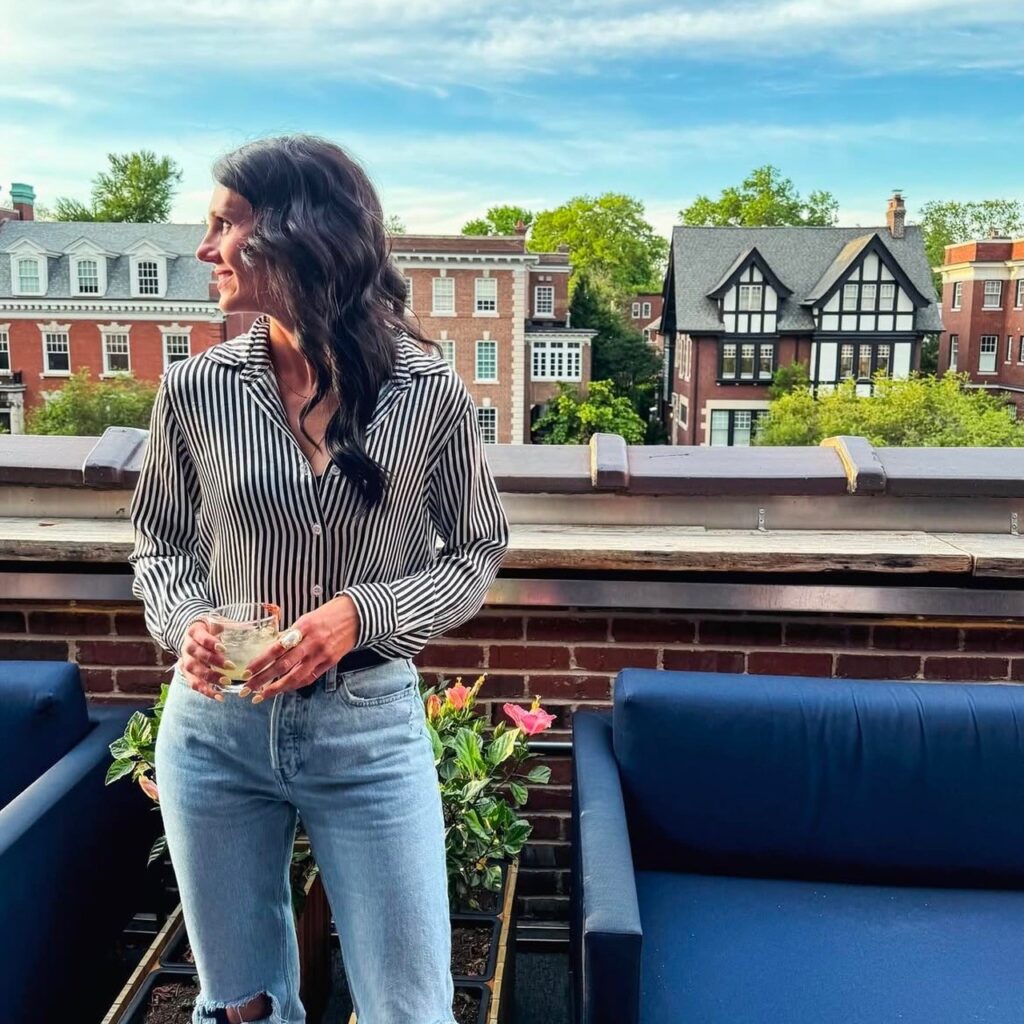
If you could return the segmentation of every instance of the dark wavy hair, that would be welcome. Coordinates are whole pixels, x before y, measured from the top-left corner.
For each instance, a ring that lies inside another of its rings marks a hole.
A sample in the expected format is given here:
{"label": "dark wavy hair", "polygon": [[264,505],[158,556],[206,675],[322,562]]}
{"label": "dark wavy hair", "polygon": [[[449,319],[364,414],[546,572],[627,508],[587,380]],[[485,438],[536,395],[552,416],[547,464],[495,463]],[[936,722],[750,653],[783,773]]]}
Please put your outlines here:
{"label": "dark wavy hair", "polygon": [[384,225],[380,201],[365,171],[342,148],[327,140],[307,135],[292,135],[251,142],[216,161],[212,172],[217,182],[244,197],[253,206],[254,226],[242,252],[243,261],[261,273],[264,297],[289,317],[300,350],[316,372],[316,390],[300,411],[300,429],[315,444],[304,425],[309,412],[333,392],[340,406],[327,425],[325,441],[333,463],[357,486],[365,509],[376,508],[384,499],[388,483],[384,470],[365,452],[365,433],[382,385],[393,371],[399,333],[434,346],[407,317],[405,282],[390,260],[390,237]]}

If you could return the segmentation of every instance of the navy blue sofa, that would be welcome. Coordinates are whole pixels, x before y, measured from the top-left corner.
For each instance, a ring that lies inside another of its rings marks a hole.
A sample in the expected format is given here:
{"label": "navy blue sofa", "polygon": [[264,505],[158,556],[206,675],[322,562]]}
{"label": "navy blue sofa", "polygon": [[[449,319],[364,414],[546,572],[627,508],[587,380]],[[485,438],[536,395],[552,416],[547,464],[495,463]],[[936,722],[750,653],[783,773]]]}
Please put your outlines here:
{"label": "navy blue sofa", "polygon": [[625,670],[616,679],[612,712],[580,712],[574,716],[572,957],[576,1020],[583,1024],[1016,1024],[1024,1021],[1024,686],[929,684]]}
{"label": "navy blue sofa", "polygon": [[83,999],[93,980],[91,974],[135,910],[134,903],[144,882],[148,849],[159,829],[159,815],[151,813],[152,805],[130,781],[104,787],[104,778],[111,759],[108,745],[122,733],[132,708],[88,707],[76,665],[60,662],[0,661],[0,744],[3,766],[0,776],[0,1018],[4,1023],[81,1021]]}

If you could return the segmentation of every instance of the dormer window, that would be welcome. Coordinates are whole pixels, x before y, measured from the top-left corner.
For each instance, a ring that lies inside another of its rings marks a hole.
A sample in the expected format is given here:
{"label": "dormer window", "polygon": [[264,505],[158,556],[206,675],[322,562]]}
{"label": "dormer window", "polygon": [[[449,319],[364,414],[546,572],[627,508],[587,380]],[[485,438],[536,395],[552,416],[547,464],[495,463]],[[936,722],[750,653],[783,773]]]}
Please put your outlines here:
{"label": "dormer window", "polygon": [[70,292],[71,296],[100,297],[105,296],[107,289],[107,259],[116,257],[115,253],[104,250],[87,237],[81,237],[64,249],[69,258],[70,282]]}
{"label": "dormer window", "polygon": [[41,257],[19,257],[16,262],[16,277],[19,294],[38,295],[43,293],[41,266]]}
{"label": "dormer window", "polygon": [[739,287],[739,303],[738,307],[740,311],[758,311],[761,309],[762,297],[762,287],[760,284],[752,285],[741,285]]}
{"label": "dormer window", "polygon": [[77,261],[76,276],[79,294],[99,294],[99,272],[97,259],[81,259]]}
{"label": "dormer window", "polygon": [[168,287],[168,260],[175,258],[175,254],[161,249],[150,240],[143,240],[126,249],[129,256],[131,294],[133,298],[164,298]]}
{"label": "dormer window", "polygon": [[139,295],[156,296],[160,294],[160,283],[159,264],[154,260],[139,260],[137,264],[137,288]]}

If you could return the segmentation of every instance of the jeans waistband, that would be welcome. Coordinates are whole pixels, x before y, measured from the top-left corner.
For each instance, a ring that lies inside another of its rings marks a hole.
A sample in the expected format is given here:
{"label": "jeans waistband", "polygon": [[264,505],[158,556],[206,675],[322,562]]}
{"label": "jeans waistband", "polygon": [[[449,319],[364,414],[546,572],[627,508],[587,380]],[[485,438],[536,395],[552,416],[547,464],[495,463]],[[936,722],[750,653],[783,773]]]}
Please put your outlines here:
{"label": "jeans waistband", "polygon": [[[351,651],[338,662],[334,669],[335,673],[348,672],[384,663],[390,660],[370,648],[364,648]],[[301,697],[306,698],[310,697],[315,689],[319,679],[296,691]]]}

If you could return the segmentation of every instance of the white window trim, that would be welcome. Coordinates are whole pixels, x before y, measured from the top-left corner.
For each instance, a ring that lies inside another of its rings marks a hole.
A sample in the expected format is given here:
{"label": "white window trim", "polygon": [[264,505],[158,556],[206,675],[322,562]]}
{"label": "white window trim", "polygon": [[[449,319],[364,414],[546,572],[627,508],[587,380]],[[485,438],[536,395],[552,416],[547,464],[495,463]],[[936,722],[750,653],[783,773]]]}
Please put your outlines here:
{"label": "white window trim", "polygon": [[953,283],[953,289],[951,299],[951,309],[958,310],[962,308],[962,301],[963,281],[957,281]]}
{"label": "white window trim", "polygon": [[406,292],[405,305],[407,310],[411,312],[413,311],[413,281],[411,277],[407,276],[402,276],[406,287]]}
{"label": "white window trim", "polygon": [[[10,254],[11,266],[11,282],[12,294],[16,296],[46,296],[48,289],[48,260],[45,254],[34,251],[22,249]],[[26,260],[35,261],[38,271],[39,291],[27,291],[21,288],[19,268],[19,263]]]}
{"label": "white window trim", "polygon": [[650,320],[652,307],[650,302],[643,302],[642,304],[641,319],[646,321]]}
{"label": "white window trim", "polygon": [[[978,369],[977,371],[979,375],[994,375],[998,374],[997,363],[998,359],[999,335],[983,335],[979,337],[978,358]],[[991,354],[992,362],[992,369],[982,369],[982,358]],[[986,352],[983,347],[984,343],[986,339],[994,339],[994,346],[991,352]]]}
{"label": "white window trim", "polygon": [[[66,378],[72,375],[72,365],[70,345],[70,324],[60,324],[52,321],[46,324],[37,324],[41,335],[42,367],[40,378]],[[48,365],[48,355],[45,337],[49,334],[62,334],[66,336],[68,344],[68,370],[49,370]]]}
{"label": "white window trim", "polygon": [[[493,339],[479,339],[475,341],[474,360],[474,383],[481,384],[494,384],[498,383],[498,348],[497,341]],[[480,345],[492,345],[494,348],[494,354],[495,376],[492,378],[482,378],[479,376],[480,350]]]}
{"label": "white window trim", "polygon": [[[858,307],[859,299],[859,285],[855,282],[846,282],[843,286],[840,307],[840,312],[856,312]],[[847,295],[852,295],[852,304],[848,305]]]}
{"label": "white window trim", "polygon": [[1021,278],[1015,281],[1015,299],[1014,308],[1019,309],[1024,308],[1024,278]]}
{"label": "white window trim", "polygon": [[[742,283],[737,286],[736,304],[736,312],[760,312],[762,303],[763,293],[763,285],[760,283]],[[743,304],[744,289],[748,297],[754,294],[756,289],[757,305],[750,305],[749,298],[747,306]]]}
{"label": "white window trim", "polygon": [[[547,339],[531,342],[531,363],[530,367],[531,381],[548,382],[577,382],[582,380],[582,343],[570,340],[563,341],[559,339]],[[563,346],[563,365],[568,367],[570,363],[569,352],[576,352],[575,360],[579,366],[579,373],[557,375],[549,371],[543,375],[537,375],[534,371],[534,355],[539,349],[546,354],[545,364],[549,368],[553,365],[551,346],[552,341]]]}
{"label": "white window trim", "polygon": [[[107,277],[107,259],[103,254],[85,250],[70,255],[70,286],[72,295],[88,298],[100,298],[105,296],[108,284]],[[84,260],[90,260],[95,262],[97,267],[98,292],[81,292],[78,270],[79,264]]]}
{"label": "white window trim", "polygon": [[[100,376],[105,379],[123,377],[132,374],[131,342],[130,335],[131,325],[123,325],[115,323],[100,325],[102,360],[103,358],[103,372]],[[107,347],[108,338],[112,335],[125,335],[128,339],[128,371],[110,370]]]}
{"label": "white window trim", "polygon": [[[1002,309],[1003,285],[1002,280],[996,279],[988,279],[983,282],[982,309],[987,310]],[[991,284],[998,286],[997,300],[995,304],[991,304],[988,299],[989,291],[988,286]]]}
{"label": "white window trim", "polygon": [[950,348],[949,365],[948,369],[952,372],[956,372],[957,368],[959,352],[959,334],[950,334]]}
{"label": "white window trim", "polygon": [[[897,290],[895,282],[887,281],[882,281],[878,291],[878,312],[895,312],[897,304]],[[885,295],[887,289],[891,292],[887,300]]]}
{"label": "white window trim", "polygon": [[447,356],[442,356],[448,361],[450,366],[454,369],[456,356],[456,343],[454,339],[443,338],[439,342],[443,353],[445,352],[446,346],[450,346],[451,358],[449,361]]}
{"label": "white window trim", "polygon": [[10,342],[10,323],[0,324],[0,351],[6,351],[8,367],[6,370],[0,369],[0,374],[6,375],[13,374],[13,366],[11,361]]}
{"label": "white window trim", "polygon": [[[554,309],[555,305],[555,301],[554,286],[547,284],[534,286],[534,302],[533,306],[535,319],[554,319],[555,315]],[[542,289],[551,293],[551,311],[543,313],[539,311],[538,294]]]}
{"label": "white window trim", "polygon": [[[432,278],[432,303],[431,316],[438,317],[455,317],[457,308],[456,301],[456,295],[455,280],[443,274]],[[446,280],[451,282],[452,309],[448,310],[442,310],[437,308],[437,281]]]}
{"label": "white window trim", "polygon": [[[474,281],[474,307],[473,316],[478,317],[495,318],[499,316],[498,303],[498,285],[497,278],[489,277],[477,277]],[[480,288],[480,284],[485,281],[492,282],[494,287],[494,296],[495,310],[482,310],[478,308],[480,298],[479,294]]]}
{"label": "white window trim", "polygon": [[165,373],[171,364],[168,361],[168,344],[167,339],[169,335],[186,335],[189,339],[189,358],[192,354],[191,337],[192,325],[182,326],[176,323],[167,326],[161,325],[159,329],[161,333],[161,341],[163,365],[163,370]]}
{"label": "white window trim", "polygon": [[638,302],[633,302],[631,309],[631,319],[641,319],[641,304]]}
{"label": "white window trim", "polygon": [[[494,444],[498,443],[498,412],[496,407],[488,405],[481,405],[476,407],[477,425],[484,444]],[[483,434],[483,428],[480,422],[480,410],[486,410],[493,413],[494,441],[487,441]]]}

